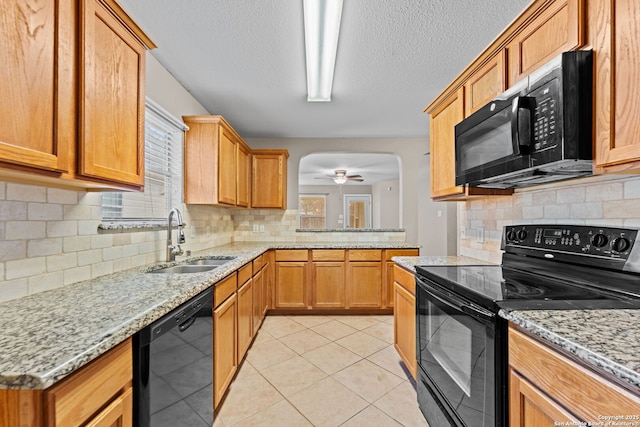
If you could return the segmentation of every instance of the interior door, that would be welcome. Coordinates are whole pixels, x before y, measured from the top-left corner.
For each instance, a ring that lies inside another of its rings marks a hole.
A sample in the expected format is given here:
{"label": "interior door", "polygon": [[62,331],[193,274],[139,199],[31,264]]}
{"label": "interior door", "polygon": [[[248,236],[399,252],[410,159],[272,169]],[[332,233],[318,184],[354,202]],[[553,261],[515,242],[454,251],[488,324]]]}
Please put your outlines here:
{"label": "interior door", "polygon": [[344,195],[344,215],[346,219],[345,228],[367,229],[371,228],[371,195],[361,195],[353,194],[351,195]]}

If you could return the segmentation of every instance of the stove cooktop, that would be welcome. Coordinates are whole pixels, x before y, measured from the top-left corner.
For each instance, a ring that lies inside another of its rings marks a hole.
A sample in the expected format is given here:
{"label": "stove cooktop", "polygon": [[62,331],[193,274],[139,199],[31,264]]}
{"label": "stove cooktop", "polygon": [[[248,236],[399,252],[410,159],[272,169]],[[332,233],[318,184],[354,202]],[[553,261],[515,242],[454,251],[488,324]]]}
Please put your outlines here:
{"label": "stove cooktop", "polygon": [[[610,286],[599,286],[593,283],[585,283],[579,280],[569,280],[560,273],[553,277],[554,273],[547,271],[543,274],[530,273],[501,266],[416,266],[417,274],[428,279],[448,291],[465,296],[475,302],[493,311],[500,308],[511,309],[593,309],[616,308],[640,308],[640,277],[634,277],[634,281],[638,286],[638,294],[628,291],[614,289]],[[611,272],[607,272],[608,277],[612,276]],[[626,275],[624,279],[629,279]]]}

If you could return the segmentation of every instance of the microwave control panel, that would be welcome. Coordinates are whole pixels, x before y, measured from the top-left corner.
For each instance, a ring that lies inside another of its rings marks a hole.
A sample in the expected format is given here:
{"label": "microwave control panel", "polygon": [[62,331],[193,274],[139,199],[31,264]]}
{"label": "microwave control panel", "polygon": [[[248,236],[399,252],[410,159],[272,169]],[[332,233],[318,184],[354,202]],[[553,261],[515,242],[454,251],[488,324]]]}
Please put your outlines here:
{"label": "microwave control panel", "polygon": [[561,120],[557,106],[559,105],[559,95],[560,85],[559,80],[555,78],[532,92],[528,96],[534,99],[534,104],[532,126],[533,147],[534,151],[538,152],[548,148],[552,148],[561,142]]}
{"label": "microwave control panel", "polygon": [[597,227],[577,225],[522,225],[506,226],[503,233],[502,249],[508,252],[525,254],[547,258],[555,258],[562,254],[574,257],[583,257],[585,262],[598,258],[626,260],[631,257],[638,234],[638,230],[609,227]]}

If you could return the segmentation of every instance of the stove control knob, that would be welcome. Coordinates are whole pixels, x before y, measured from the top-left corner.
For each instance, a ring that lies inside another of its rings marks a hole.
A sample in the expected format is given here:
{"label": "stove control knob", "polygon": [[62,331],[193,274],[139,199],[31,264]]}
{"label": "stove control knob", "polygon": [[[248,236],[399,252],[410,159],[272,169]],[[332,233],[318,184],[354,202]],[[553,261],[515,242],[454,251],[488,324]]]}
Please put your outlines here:
{"label": "stove control knob", "polygon": [[522,241],[526,239],[527,235],[527,232],[524,230],[518,230],[517,233],[517,238]]}
{"label": "stove control knob", "polygon": [[595,248],[601,248],[605,246],[608,242],[608,237],[601,233],[597,233],[599,234],[596,234],[592,237],[591,242]]}
{"label": "stove control knob", "polygon": [[507,241],[512,241],[516,240],[516,232],[512,229],[508,231],[507,234],[506,239],[507,237]]}
{"label": "stove control knob", "polygon": [[623,237],[618,237],[613,240],[611,244],[612,250],[616,251],[617,252],[623,252],[629,248],[630,246],[630,241],[627,239]]}

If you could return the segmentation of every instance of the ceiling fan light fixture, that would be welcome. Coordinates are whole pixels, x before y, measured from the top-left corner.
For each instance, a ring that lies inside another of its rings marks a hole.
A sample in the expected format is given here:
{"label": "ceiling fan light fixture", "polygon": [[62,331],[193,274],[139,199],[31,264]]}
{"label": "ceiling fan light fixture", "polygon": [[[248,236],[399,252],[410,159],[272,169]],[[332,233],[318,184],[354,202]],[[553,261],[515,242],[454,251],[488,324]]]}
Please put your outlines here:
{"label": "ceiling fan light fixture", "polygon": [[342,12],[343,0],[303,0],[305,40],[306,63],[308,102],[331,102],[331,96],[340,25]]}
{"label": "ceiling fan light fixture", "polygon": [[347,180],[346,176],[337,176],[333,178],[333,181],[337,184],[344,184],[348,181]]}

